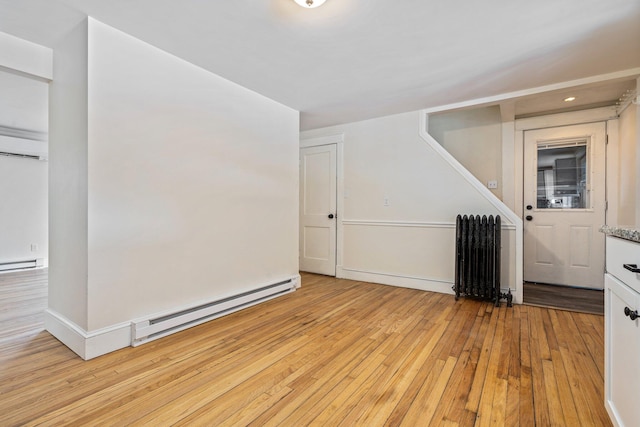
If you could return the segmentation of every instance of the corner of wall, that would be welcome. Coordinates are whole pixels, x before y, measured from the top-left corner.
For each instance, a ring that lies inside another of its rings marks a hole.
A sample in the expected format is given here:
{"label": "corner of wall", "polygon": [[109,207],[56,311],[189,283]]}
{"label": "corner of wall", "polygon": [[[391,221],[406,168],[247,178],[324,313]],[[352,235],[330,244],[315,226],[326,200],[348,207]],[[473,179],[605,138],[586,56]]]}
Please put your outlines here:
{"label": "corner of wall", "polygon": [[87,242],[87,164],[88,140],[87,119],[88,81],[87,21],[83,20],[68,33],[55,47],[53,57],[55,79],[49,86],[49,204],[48,208],[49,222],[49,309],[54,310],[82,327],[87,327],[87,286],[88,268],[86,252]]}

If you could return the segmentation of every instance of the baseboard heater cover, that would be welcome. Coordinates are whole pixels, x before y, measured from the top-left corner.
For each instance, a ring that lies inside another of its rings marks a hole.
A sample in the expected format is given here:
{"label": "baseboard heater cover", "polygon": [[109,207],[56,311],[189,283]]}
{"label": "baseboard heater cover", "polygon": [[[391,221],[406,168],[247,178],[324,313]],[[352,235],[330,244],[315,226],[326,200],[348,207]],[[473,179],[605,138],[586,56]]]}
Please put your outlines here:
{"label": "baseboard heater cover", "polygon": [[28,259],[30,260],[25,260],[4,262],[0,262],[0,271],[21,270],[23,269],[34,268],[42,266],[42,259]]}
{"label": "baseboard heater cover", "polygon": [[261,287],[257,289],[183,310],[177,312],[148,319],[132,322],[132,340],[131,345],[134,347],[145,343],[223,316],[294,291],[298,280],[294,278]]}
{"label": "baseboard heater cover", "polygon": [[0,151],[0,155],[2,156],[9,157],[15,157],[27,159],[46,161],[48,157],[41,155],[25,154],[9,152],[4,151]]}

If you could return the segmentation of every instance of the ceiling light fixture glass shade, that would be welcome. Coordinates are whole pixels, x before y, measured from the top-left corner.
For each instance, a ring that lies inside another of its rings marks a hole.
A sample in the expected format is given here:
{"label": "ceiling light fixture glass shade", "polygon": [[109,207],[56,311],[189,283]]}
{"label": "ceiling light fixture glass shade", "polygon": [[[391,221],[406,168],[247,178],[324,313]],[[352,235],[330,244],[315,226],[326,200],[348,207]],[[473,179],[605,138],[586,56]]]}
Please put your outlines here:
{"label": "ceiling light fixture glass shade", "polygon": [[308,8],[315,8],[321,6],[327,0],[294,0],[296,3],[303,7]]}

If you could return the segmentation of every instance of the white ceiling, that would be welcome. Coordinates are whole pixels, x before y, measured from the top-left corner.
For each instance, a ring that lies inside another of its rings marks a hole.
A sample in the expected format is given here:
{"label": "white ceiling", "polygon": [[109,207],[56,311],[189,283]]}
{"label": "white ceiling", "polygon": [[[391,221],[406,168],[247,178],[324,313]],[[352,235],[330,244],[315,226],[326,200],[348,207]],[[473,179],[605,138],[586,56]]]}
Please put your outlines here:
{"label": "white ceiling", "polygon": [[302,130],[453,103],[640,67],[640,0],[487,0],[481,1],[459,0],[328,0],[321,8],[305,9],[288,0],[0,0],[0,31],[51,47],[86,14],[246,87],[300,111]]}
{"label": "white ceiling", "polygon": [[[582,109],[616,105],[620,100],[621,96],[636,89],[636,85],[634,80],[626,79],[616,79],[608,81],[588,84],[537,94],[521,97],[514,101],[514,113],[516,118],[520,118],[560,112],[580,110]],[[563,101],[570,96],[576,99],[569,102]]]}

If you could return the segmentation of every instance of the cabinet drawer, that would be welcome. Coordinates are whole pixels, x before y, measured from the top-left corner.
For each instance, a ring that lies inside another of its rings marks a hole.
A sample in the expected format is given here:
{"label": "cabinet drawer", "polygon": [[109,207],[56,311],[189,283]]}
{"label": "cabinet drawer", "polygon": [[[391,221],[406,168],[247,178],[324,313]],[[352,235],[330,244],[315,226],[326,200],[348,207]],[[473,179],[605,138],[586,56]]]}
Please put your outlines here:
{"label": "cabinet drawer", "polygon": [[632,272],[624,268],[623,264],[634,264],[640,269],[640,244],[607,235],[606,244],[606,266],[607,272],[611,274],[639,293],[640,291],[640,274]]}

